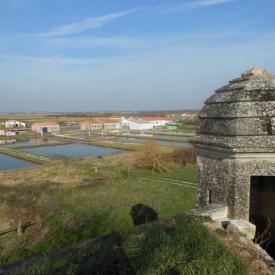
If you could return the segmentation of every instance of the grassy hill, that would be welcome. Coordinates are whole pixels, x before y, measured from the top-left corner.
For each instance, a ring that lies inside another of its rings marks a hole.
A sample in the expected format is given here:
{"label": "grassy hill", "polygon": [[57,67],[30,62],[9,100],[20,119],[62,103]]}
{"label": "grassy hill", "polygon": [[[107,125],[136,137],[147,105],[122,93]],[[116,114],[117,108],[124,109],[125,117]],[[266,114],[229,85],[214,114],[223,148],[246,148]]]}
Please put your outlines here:
{"label": "grassy hill", "polygon": [[[22,260],[30,256],[59,249],[77,242],[108,234],[117,231],[125,230],[134,227],[130,214],[131,207],[137,204],[144,204],[150,206],[158,213],[159,217],[168,216],[193,208],[195,204],[196,190],[196,184],[186,185],[177,182],[177,178],[192,182],[196,182],[196,170],[195,166],[177,167],[169,172],[159,174],[147,169],[132,168],[129,175],[128,169],[124,167],[126,154],[119,156],[106,157],[102,159],[77,160],[69,163],[52,166],[46,166],[13,172],[0,173],[0,228],[3,229],[16,227],[18,223],[30,222],[35,224],[26,230],[22,236],[18,237],[13,233],[0,236],[0,265],[5,265]],[[127,157],[128,161],[136,153],[129,153]],[[95,174],[95,166],[99,167]]]}
{"label": "grassy hill", "polygon": [[93,242],[84,243],[76,247],[68,249],[57,255],[51,255],[51,257],[44,257],[42,261],[36,261],[28,267],[17,270],[16,274],[98,274],[145,275],[168,274],[172,275],[181,274],[198,274],[202,275],[211,274],[230,274],[234,275],[239,274],[249,274],[250,270],[248,264],[242,259],[221,243],[214,234],[209,232],[200,222],[190,218],[184,217],[173,218],[167,219],[159,223],[155,223],[132,230],[112,234]]}
{"label": "grassy hill", "polygon": [[[17,269],[11,274],[147,274],[167,274],[171,275],[184,274],[252,274],[248,263],[221,242],[219,237],[205,228],[199,220],[186,217],[167,218],[195,207],[196,195],[196,166],[171,165],[166,172],[157,173],[147,168],[133,165],[138,157],[138,153],[133,152],[118,155],[69,161],[58,165],[46,165],[31,169],[0,173],[0,229],[16,227],[18,223],[30,222],[34,224],[27,228],[20,237],[16,232],[0,236],[0,266],[5,266],[26,260],[32,264],[24,268]],[[147,205],[159,219],[159,222],[135,227],[132,213],[135,205]]]}

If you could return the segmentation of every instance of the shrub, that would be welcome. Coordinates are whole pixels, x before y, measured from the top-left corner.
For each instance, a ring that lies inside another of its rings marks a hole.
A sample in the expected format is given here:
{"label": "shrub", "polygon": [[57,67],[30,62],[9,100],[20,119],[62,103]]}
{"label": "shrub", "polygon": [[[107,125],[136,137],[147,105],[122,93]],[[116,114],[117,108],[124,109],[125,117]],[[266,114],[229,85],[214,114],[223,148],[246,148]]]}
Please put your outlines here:
{"label": "shrub", "polygon": [[170,154],[162,150],[160,146],[152,142],[148,142],[143,145],[142,152],[142,156],[141,158],[137,160],[136,165],[138,168],[146,168],[151,169],[156,172],[165,172],[170,170],[171,166],[171,158]]}
{"label": "shrub", "polygon": [[196,151],[192,148],[178,148],[180,149],[175,149],[172,153],[172,158],[175,163],[180,165],[185,166],[188,164],[196,164],[197,156],[197,155]]}

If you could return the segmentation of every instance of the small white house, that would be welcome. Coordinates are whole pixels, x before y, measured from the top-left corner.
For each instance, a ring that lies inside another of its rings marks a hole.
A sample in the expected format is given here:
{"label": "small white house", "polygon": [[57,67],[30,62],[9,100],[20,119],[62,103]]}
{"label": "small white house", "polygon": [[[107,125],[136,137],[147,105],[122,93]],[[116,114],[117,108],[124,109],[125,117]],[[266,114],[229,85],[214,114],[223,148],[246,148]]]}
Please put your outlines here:
{"label": "small white house", "polygon": [[14,136],[18,133],[17,132],[15,129],[11,128],[0,128],[0,136]]}
{"label": "small white house", "polygon": [[53,132],[59,132],[60,130],[60,126],[57,122],[51,121],[47,121],[43,122],[36,122],[32,124],[32,131],[42,134],[45,134]]}
{"label": "small white house", "polygon": [[5,127],[8,128],[16,128],[20,127],[24,128],[26,127],[26,123],[24,122],[22,122],[14,120],[7,120],[9,121],[5,121]]}

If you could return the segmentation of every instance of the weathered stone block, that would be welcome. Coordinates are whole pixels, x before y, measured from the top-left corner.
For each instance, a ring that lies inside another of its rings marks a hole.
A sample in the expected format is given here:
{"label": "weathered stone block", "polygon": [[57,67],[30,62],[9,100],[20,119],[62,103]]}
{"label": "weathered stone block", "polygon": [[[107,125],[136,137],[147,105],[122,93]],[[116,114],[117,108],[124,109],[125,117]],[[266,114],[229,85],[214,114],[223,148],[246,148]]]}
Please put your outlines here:
{"label": "weathered stone block", "polygon": [[219,220],[226,219],[228,214],[228,208],[229,207],[220,205],[213,204],[205,207],[204,208],[194,209],[191,210],[186,212],[188,215],[195,216],[200,216],[209,217],[213,220]]}
{"label": "weathered stone block", "polygon": [[256,226],[248,221],[243,219],[238,219],[240,220],[231,220],[228,225],[227,228],[227,230],[237,230],[242,233],[245,234],[248,239],[253,240],[255,236],[256,230]]}

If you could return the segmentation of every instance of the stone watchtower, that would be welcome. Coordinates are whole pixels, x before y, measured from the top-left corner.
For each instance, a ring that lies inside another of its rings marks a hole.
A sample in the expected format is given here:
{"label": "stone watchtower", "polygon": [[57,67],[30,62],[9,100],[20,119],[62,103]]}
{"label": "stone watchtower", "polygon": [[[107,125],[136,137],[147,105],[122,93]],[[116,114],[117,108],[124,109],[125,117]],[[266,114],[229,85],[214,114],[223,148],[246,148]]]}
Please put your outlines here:
{"label": "stone watchtower", "polygon": [[229,218],[236,219],[242,218],[248,220],[252,220],[258,227],[257,220],[269,219],[272,223],[272,231],[275,231],[275,196],[275,79],[272,74],[261,68],[252,68],[238,78],[231,81],[225,86],[217,90],[214,95],[207,99],[204,107],[200,113],[197,131],[197,136],[194,141],[195,146],[198,152],[198,170],[199,174],[198,195],[198,205],[202,207],[212,204],[219,204],[228,206]]}

